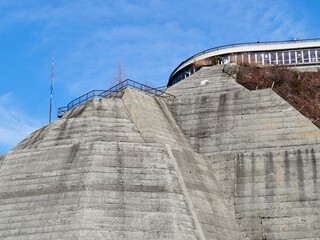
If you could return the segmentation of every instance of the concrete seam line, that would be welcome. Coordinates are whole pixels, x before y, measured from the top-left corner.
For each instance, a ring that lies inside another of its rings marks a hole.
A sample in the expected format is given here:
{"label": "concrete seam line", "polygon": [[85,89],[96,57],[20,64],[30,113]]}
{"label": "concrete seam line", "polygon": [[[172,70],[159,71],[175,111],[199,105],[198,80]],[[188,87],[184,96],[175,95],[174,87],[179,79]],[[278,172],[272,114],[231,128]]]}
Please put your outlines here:
{"label": "concrete seam line", "polygon": [[195,224],[195,225],[199,232],[201,240],[205,240],[206,239],[204,235],[198,219],[191,200],[186,187],[183,180],[182,176],[177,164],[175,157],[174,157],[170,147],[168,144],[165,144],[165,146],[167,150],[169,156],[172,161],[174,167],[177,174],[178,179],[182,188],[185,198],[186,196],[187,203],[189,207],[191,214],[193,217]]}
{"label": "concrete seam line", "polygon": [[[175,126],[179,134],[180,135],[174,134],[178,137],[182,137],[185,142],[186,146],[192,149],[190,142],[187,138],[183,132],[183,131],[178,123],[174,117],[172,113],[168,107],[167,103],[161,99],[155,99],[157,103],[158,104],[162,114],[166,120],[170,123],[170,119],[171,117],[172,121],[170,125],[171,127]],[[167,115],[164,110],[160,105],[159,100],[160,102],[161,100],[170,116],[167,116]]]}
{"label": "concrete seam line", "polygon": [[125,90],[121,98],[121,100],[128,114],[130,120],[132,124],[133,123],[136,128],[136,129],[145,143],[147,143],[146,140],[143,135],[140,131],[138,127],[132,118],[131,112],[129,110],[127,106],[127,104],[124,98],[125,94],[126,96],[127,94],[126,90]]}

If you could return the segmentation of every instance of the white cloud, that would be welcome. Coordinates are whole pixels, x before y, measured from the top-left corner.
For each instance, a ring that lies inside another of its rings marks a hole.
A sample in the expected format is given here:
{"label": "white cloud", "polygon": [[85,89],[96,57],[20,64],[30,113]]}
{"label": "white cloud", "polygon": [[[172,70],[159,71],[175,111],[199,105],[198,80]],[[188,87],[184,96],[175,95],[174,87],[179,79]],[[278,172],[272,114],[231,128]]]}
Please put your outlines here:
{"label": "white cloud", "polygon": [[29,117],[24,114],[16,105],[15,100],[12,93],[8,93],[0,96],[0,139],[0,155],[6,151],[13,147],[21,141],[31,133],[37,129],[41,126],[40,122]]}
{"label": "white cloud", "polygon": [[[196,52],[222,44],[250,41],[284,40],[294,36],[301,37],[304,33],[304,22],[297,21],[287,7],[286,2],[282,0],[265,2],[236,0],[237,1],[220,1],[213,3],[209,1],[187,1],[182,3],[177,1],[149,1],[145,4],[137,3],[133,4],[126,1],[120,1],[109,7],[119,15],[101,12],[96,13],[101,17],[105,17],[114,24],[104,24],[96,29],[91,29],[91,33],[78,39],[65,59],[66,65],[70,65],[70,71],[75,71],[75,65],[83,66],[77,74],[78,78],[67,85],[70,91],[83,92],[90,90],[96,86],[101,86],[111,78],[118,63],[122,58],[125,68],[130,71],[128,75],[138,81],[143,81],[145,77],[162,85],[166,82],[169,72],[162,69],[172,69],[183,60]],[[91,18],[89,13],[96,10],[97,6],[89,5],[86,13],[89,14],[88,22],[99,24],[99,20]],[[137,74],[132,77],[131,73]],[[138,16],[143,20],[139,21]]]}
{"label": "white cloud", "polygon": [[[109,86],[109,82],[116,73],[117,65],[121,59],[124,65],[125,74],[134,80],[142,82],[146,81],[153,82],[155,86],[165,84],[171,72],[179,63],[197,52],[213,47],[226,44],[251,41],[281,40],[293,37],[303,38],[308,31],[305,24],[291,8],[291,3],[285,0],[258,1],[254,0],[219,0],[215,1],[205,0],[195,1],[191,0],[179,1],[160,0],[144,1],[140,0],[134,1],[125,0],[109,1],[76,0],[64,1],[46,1],[36,0],[24,1],[16,0],[11,4],[0,0],[0,32],[9,29],[32,29],[26,33],[31,35],[26,42],[20,55],[32,60],[37,58],[46,63],[53,52],[55,56],[55,67],[54,82],[57,87],[60,101],[63,105],[82,94],[93,89],[104,89]],[[5,113],[0,114],[9,114],[8,119],[13,116],[13,111],[6,109]],[[31,69],[39,76],[39,69],[32,65]],[[32,122],[26,125],[33,127]]]}

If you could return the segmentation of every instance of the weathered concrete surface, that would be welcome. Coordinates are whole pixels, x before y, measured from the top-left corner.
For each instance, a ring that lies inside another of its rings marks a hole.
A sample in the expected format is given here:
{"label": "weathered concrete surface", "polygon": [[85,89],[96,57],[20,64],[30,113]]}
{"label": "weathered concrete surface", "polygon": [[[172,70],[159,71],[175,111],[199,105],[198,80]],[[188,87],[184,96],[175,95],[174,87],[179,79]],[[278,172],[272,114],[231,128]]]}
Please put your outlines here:
{"label": "weathered concrete surface", "polygon": [[176,172],[178,172],[178,176],[194,220],[201,235],[201,239],[242,239],[242,235],[235,220],[234,212],[228,204],[215,177],[213,172],[207,161],[200,155],[194,152],[168,108],[163,99],[153,97],[131,89],[126,89],[123,99],[124,103],[128,110],[142,137],[148,142],[157,142],[166,144],[168,151],[172,161],[176,167]]}
{"label": "weathered concrete surface", "polygon": [[42,239],[182,239],[202,239],[196,227],[174,165],[166,147],[158,143],[146,143],[131,119],[121,99],[109,99],[99,100],[95,99],[75,108],[61,119],[33,133],[11,151],[0,157],[0,239],[11,240]]}
{"label": "weathered concrete surface", "polygon": [[203,69],[168,89],[178,99],[167,102],[131,89],[126,89],[121,99],[91,100],[66,113],[63,118],[33,133],[5,155],[0,156],[0,239],[10,240],[41,239],[241,239],[246,235],[247,239],[320,239],[320,189],[319,185],[320,131],[296,110],[270,90],[249,91],[238,84],[224,73],[221,66]]}
{"label": "weathered concrete surface", "polygon": [[177,97],[176,102],[169,102],[169,107],[194,149],[208,158],[221,185],[230,203],[234,204],[236,216],[241,228],[249,239],[318,239],[320,235],[320,221],[319,212],[320,202],[319,187],[320,131],[307,119],[271,90],[250,91],[237,84],[234,79],[223,73],[221,66],[202,69],[196,73],[166,90]]}

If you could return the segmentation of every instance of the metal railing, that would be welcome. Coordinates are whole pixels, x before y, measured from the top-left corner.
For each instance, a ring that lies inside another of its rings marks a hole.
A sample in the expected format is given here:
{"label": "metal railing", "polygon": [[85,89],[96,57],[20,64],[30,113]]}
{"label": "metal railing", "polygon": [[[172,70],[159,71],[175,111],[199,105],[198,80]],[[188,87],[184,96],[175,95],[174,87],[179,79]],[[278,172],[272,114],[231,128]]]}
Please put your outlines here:
{"label": "metal railing", "polygon": [[175,98],[173,95],[164,92],[166,88],[167,87],[164,87],[154,88],[137,82],[129,79],[127,79],[112,87],[107,90],[93,90],[73,100],[66,106],[58,108],[58,117],[60,118],[67,112],[77,106],[91,99],[96,98],[106,98],[114,96],[128,87],[147,93],[152,95],[159,96],[170,99]]}
{"label": "metal railing", "polygon": [[205,50],[197,53],[182,62],[174,69],[169,78],[170,79],[176,71],[178,69],[185,63],[190,60],[198,56],[211,52],[227,48],[231,48],[241,46],[263,45],[270,44],[281,44],[296,43],[311,42],[320,41],[320,38],[314,38],[312,39],[306,39],[296,40],[298,39],[293,40],[273,41],[269,41],[259,42],[261,41],[253,42],[240,43],[225,45],[216,47]]}

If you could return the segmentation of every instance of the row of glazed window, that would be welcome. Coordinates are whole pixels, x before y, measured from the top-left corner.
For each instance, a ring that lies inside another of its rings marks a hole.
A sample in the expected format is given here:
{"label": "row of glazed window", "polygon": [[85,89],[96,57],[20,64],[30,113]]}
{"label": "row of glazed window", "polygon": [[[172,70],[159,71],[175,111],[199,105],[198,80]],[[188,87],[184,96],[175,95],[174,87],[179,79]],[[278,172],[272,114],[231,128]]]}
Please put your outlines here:
{"label": "row of glazed window", "polygon": [[[279,51],[261,52],[257,52],[239,53],[224,55],[221,56],[223,60],[222,62],[218,62],[215,64],[219,64],[236,63],[253,63],[261,65],[275,65],[298,64],[309,64],[320,63],[320,49],[302,49],[298,50]],[[175,76],[173,81],[169,82],[168,86],[173,85],[178,82],[193,74],[197,70],[193,63],[178,72]],[[212,65],[211,56],[210,58],[202,60],[204,66]]]}
{"label": "row of glazed window", "polygon": [[171,86],[180,81],[191,75],[195,72],[195,68],[193,66],[189,66],[185,68],[177,74],[171,84],[167,85],[170,86]]}
{"label": "row of glazed window", "polygon": [[224,63],[233,62],[239,63],[243,62],[252,63],[257,63],[261,65],[291,64],[312,63],[320,62],[320,49],[305,49],[303,50],[277,51],[271,52],[253,52],[249,53],[233,54],[229,55],[225,58]]}

